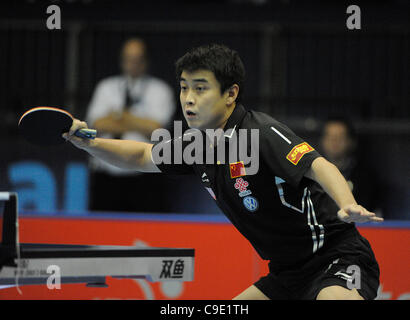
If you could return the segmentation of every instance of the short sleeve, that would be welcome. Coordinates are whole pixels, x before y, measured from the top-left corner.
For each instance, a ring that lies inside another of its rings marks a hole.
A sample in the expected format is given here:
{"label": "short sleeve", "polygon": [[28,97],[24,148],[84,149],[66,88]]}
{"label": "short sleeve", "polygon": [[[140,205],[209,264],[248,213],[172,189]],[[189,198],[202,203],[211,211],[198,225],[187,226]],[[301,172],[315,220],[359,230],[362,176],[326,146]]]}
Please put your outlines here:
{"label": "short sleeve", "polygon": [[312,163],[316,158],[321,156],[310,144],[298,136],[286,126],[276,121],[260,129],[260,149],[261,157],[267,166],[274,175],[281,178],[294,187],[298,186],[304,175],[310,168]]}
{"label": "short sleeve", "polygon": [[[155,142],[151,150],[152,159],[153,163],[157,166],[162,173],[172,175],[185,175],[194,174],[193,165],[189,165],[184,162],[182,158],[178,159],[174,157],[175,153],[174,150],[178,148],[182,150],[186,146],[187,142],[182,140],[182,137],[178,137],[170,140]],[[175,152],[178,154],[183,154],[179,152]]]}

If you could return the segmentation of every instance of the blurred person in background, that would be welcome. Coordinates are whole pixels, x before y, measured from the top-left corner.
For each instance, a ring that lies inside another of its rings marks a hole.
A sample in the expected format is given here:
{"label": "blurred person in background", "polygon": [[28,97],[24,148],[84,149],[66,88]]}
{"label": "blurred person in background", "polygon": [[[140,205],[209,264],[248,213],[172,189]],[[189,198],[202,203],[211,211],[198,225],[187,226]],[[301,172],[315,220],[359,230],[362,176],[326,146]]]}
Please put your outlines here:
{"label": "blurred person in background", "polygon": [[325,122],[321,131],[320,145],[322,153],[326,159],[336,165],[339,170],[345,178],[355,198],[367,208],[375,213],[379,216],[382,216],[381,207],[381,201],[380,182],[376,173],[369,165],[369,163],[363,163],[361,157],[357,154],[358,146],[358,139],[353,124],[347,118],[336,116],[328,118]]}
{"label": "blurred person in background", "polygon": [[[99,136],[105,138],[124,139],[149,142],[152,131],[158,128],[167,126],[173,118],[175,111],[175,103],[173,91],[169,85],[160,79],[151,76],[147,73],[148,61],[146,42],[138,38],[131,38],[124,43],[120,55],[120,65],[122,74],[109,77],[102,80],[97,84],[87,111],[86,119],[99,132]],[[155,210],[157,202],[153,197],[155,193],[150,191],[158,182],[156,177],[149,177],[145,174],[138,173],[133,170],[120,169],[95,158],[90,158],[90,210],[105,211],[140,211]]]}

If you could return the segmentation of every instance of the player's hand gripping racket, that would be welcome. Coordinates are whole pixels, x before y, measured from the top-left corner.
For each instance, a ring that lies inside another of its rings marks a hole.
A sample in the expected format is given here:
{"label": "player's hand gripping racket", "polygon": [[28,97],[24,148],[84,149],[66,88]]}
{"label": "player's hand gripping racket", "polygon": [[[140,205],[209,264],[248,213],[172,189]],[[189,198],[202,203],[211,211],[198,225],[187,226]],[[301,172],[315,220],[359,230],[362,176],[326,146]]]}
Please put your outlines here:
{"label": "player's hand gripping racket", "polygon": [[[19,130],[26,140],[34,144],[47,146],[60,144],[66,141],[61,135],[69,131],[73,123],[73,116],[68,112],[61,109],[50,107],[36,107],[25,112],[21,117],[18,124]],[[83,129],[76,130],[75,135],[82,138],[95,139],[97,131],[93,129]]]}

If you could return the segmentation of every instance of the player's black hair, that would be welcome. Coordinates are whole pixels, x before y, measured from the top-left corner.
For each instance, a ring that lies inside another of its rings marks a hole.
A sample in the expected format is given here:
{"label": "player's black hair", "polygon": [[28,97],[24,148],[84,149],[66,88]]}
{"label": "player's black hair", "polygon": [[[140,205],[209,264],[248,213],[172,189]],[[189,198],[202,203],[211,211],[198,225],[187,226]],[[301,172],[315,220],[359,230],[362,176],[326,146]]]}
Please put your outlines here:
{"label": "player's black hair", "polygon": [[357,135],[356,130],[351,119],[341,115],[333,115],[331,116],[330,116],[324,121],[321,132],[322,132],[322,136],[324,134],[324,130],[327,124],[333,122],[334,122],[340,123],[346,127],[347,133],[351,140],[355,141],[356,139],[357,141]]}
{"label": "player's black hair", "polygon": [[214,73],[215,77],[220,84],[221,94],[223,93],[233,85],[237,84],[240,89],[236,101],[240,103],[243,91],[243,85],[245,78],[245,69],[242,61],[238,53],[224,45],[218,44],[211,44],[193,48],[175,62],[177,80],[179,83],[182,71],[193,72],[201,69],[208,70]]}

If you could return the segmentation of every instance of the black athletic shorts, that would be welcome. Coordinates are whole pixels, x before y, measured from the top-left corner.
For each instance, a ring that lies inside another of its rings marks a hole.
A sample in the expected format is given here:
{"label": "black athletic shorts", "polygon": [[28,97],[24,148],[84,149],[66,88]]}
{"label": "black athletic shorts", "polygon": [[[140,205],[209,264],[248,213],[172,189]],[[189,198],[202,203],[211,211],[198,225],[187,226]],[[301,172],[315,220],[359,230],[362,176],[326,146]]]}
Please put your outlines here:
{"label": "black athletic shorts", "polygon": [[380,273],[378,264],[368,241],[356,231],[348,237],[329,246],[324,247],[317,251],[311,259],[300,264],[289,266],[279,266],[271,262],[269,264],[269,274],[259,279],[254,285],[260,290],[269,298],[273,300],[314,300],[323,288],[336,285],[344,287],[349,289],[356,288],[361,296],[368,301],[376,298],[379,285],[379,277]]}

